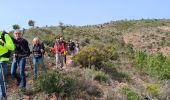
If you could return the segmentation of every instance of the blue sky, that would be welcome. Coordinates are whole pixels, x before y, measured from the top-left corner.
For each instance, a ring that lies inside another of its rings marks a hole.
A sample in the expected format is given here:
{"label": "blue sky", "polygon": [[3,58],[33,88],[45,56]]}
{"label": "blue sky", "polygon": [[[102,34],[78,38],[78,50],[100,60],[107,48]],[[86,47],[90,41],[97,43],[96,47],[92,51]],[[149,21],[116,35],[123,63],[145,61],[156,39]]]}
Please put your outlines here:
{"label": "blue sky", "polygon": [[95,24],[99,24],[113,20],[128,19],[155,18],[159,19],[161,18],[165,18],[169,19],[170,17],[170,0],[0,0],[0,30],[8,30],[6,31],[12,30],[12,25],[14,24],[18,24],[23,28],[28,28],[28,27],[27,23],[30,18],[36,22],[36,26],[44,26],[46,25],[51,26],[49,25],[57,26],[59,22],[62,22],[66,24],[79,25]]}

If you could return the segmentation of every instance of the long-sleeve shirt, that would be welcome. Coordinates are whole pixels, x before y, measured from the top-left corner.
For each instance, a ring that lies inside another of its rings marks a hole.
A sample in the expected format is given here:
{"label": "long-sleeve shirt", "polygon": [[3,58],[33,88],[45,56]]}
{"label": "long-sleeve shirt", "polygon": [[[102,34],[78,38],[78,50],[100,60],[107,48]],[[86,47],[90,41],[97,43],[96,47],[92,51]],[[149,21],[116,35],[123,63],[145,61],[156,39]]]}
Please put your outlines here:
{"label": "long-sleeve shirt", "polygon": [[[8,34],[5,34],[1,32],[0,33],[0,38],[1,36],[0,41],[4,43],[3,47],[1,44],[0,47],[0,55],[1,57],[2,56],[1,58],[0,56],[0,62],[1,61],[8,61],[9,59],[9,57],[4,57],[2,55],[6,53],[10,50],[12,50],[10,51],[14,50],[15,47],[13,42],[11,38]],[[3,35],[4,34],[4,39],[5,39],[3,42],[2,37],[2,33]]]}
{"label": "long-sleeve shirt", "polygon": [[64,42],[56,42],[54,46],[54,47],[50,50],[55,51],[56,54],[63,53],[64,53],[65,48],[64,44],[65,46]]}
{"label": "long-sleeve shirt", "polygon": [[30,50],[28,45],[28,41],[22,38],[18,39],[13,39],[15,46],[14,54],[20,55],[24,55],[29,56],[30,54]]}

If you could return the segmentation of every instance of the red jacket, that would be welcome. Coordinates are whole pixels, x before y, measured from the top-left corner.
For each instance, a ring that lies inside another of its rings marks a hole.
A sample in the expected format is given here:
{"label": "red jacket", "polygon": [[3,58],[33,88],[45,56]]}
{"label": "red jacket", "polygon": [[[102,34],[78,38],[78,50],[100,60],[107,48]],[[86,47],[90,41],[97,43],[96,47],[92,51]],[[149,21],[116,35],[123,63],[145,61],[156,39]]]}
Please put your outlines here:
{"label": "red jacket", "polygon": [[65,48],[64,43],[65,42],[59,42],[60,48],[58,51],[58,44],[56,42],[53,48],[51,49],[53,52],[54,50],[57,55],[60,51],[60,53],[64,53]]}

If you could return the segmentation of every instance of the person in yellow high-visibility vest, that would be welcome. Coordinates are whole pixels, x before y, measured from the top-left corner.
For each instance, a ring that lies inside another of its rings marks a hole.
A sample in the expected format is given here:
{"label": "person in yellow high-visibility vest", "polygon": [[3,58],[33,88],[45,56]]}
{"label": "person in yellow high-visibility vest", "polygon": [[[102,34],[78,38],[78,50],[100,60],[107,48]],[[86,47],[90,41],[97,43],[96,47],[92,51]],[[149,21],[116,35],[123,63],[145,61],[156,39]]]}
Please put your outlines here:
{"label": "person in yellow high-visibility vest", "polygon": [[66,62],[67,58],[66,60],[67,56],[67,50],[65,48],[64,53],[64,62],[66,66],[67,64]]}
{"label": "person in yellow high-visibility vest", "polygon": [[7,64],[9,60],[10,56],[10,52],[13,50],[14,50],[15,47],[13,42],[11,38],[8,33],[4,32],[0,32],[0,100],[4,100],[5,97],[6,99],[6,88],[5,81],[5,77],[7,73]]}

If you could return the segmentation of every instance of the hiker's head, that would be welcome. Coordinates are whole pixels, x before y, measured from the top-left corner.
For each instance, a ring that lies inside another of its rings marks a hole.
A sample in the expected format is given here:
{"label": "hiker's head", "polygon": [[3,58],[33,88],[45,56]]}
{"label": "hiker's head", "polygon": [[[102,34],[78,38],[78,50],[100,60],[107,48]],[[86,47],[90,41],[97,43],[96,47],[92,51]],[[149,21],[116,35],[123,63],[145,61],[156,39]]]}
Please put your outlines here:
{"label": "hiker's head", "polygon": [[37,37],[35,37],[32,42],[34,46],[35,45],[37,44],[40,43],[40,39]]}
{"label": "hiker's head", "polygon": [[61,35],[59,38],[59,41],[63,41],[63,37]]}
{"label": "hiker's head", "polygon": [[14,33],[14,38],[17,39],[21,38],[22,36],[21,35],[21,31],[19,30],[15,30]]}

